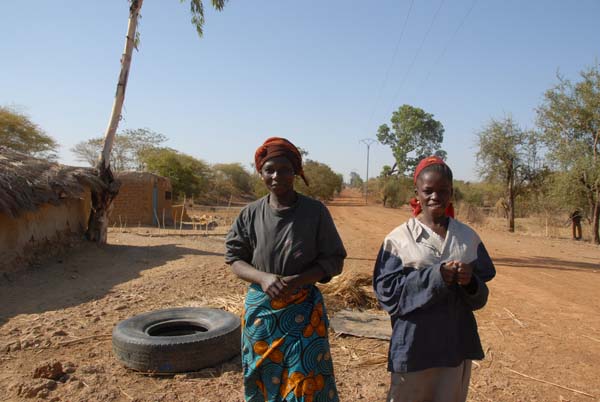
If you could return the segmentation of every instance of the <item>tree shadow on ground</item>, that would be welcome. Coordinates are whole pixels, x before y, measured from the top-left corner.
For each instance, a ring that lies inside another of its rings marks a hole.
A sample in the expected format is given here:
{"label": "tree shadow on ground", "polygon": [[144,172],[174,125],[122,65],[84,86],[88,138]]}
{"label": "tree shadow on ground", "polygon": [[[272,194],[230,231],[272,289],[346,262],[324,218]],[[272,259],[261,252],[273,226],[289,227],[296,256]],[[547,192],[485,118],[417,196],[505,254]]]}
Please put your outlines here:
{"label": "tree shadow on ground", "polygon": [[216,256],[222,257],[224,253],[219,253],[184,247],[174,244],[153,245],[147,246],[118,245],[112,244],[100,246],[86,242],[66,256],[54,259],[48,263],[35,268],[30,268],[0,279],[0,292],[2,303],[0,303],[0,326],[10,318],[20,314],[36,314],[56,310],[64,309],[104,297],[115,286],[139,277],[141,272],[162,266],[168,262],[182,258],[187,255]]}
{"label": "tree shadow on ground", "polygon": [[545,257],[530,257],[526,258],[494,258],[493,260],[496,265],[501,265],[519,268],[549,269],[553,270],[572,271],[580,271],[592,273],[600,273],[600,263],[589,263],[585,262],[564,260],[555,258]]}

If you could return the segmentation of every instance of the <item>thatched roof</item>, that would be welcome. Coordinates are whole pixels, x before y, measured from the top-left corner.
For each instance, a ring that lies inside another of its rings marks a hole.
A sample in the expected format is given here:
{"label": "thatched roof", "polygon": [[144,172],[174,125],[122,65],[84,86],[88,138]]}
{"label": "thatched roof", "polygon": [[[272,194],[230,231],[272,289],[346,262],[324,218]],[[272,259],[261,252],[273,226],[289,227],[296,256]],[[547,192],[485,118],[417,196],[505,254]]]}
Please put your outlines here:
{"label": "thatched roof", "polygon": [[71,198],[80,198],[83,194],[86,187],[97,191],[105,187],[102,181],[98,178],[94,169],[90,168],[66,166],[29,156],[0,146],[0,213],[16,218],[22,211],[35,211],[40,205],[48,203],[58,205],[62,199]]}

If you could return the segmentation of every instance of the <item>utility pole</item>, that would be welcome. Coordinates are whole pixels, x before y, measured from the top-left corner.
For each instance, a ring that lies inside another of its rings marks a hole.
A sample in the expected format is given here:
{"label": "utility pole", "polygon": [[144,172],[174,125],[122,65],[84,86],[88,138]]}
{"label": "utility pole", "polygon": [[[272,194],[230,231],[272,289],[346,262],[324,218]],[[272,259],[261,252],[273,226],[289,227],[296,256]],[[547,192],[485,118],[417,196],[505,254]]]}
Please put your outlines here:
{"label": "utility pole", "polygon": [[365,191],[365,204],[368,204],[368,190],[369,168],[369,153],[370,147],[372,144],[377,142],[377,140],[370,138],[367,138],[359,140],[359,142],[365,144],[367,147],[367,155],[366,170]]}

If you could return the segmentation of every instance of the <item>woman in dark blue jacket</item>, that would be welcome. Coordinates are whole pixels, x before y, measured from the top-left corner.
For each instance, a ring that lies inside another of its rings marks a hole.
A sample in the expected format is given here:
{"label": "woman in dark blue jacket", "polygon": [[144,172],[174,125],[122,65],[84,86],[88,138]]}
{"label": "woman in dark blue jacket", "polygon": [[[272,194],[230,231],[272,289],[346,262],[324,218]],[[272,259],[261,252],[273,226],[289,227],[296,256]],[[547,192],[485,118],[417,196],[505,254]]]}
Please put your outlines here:
{"label": "woman in dark blue jacket", "polygon": [[414,217],[394,230],[386,237],[377,257],[373,280],[374,290],[382,307],[390,314],[393,330],[388,357],[388,370],[393,373],[387,402],[464,402],[467,396],[472,359],[482,359],[484,356],[473,311],[481,308],[486,304],[489,291],[485,283],[495,277],[495,268],[482,242],[474,230],[453,218],[453,209],[450,201],[453,191],[451,170],[440,158],[430,157],[422,160],[417,167],[414,177],[416,197],[411,202]]}

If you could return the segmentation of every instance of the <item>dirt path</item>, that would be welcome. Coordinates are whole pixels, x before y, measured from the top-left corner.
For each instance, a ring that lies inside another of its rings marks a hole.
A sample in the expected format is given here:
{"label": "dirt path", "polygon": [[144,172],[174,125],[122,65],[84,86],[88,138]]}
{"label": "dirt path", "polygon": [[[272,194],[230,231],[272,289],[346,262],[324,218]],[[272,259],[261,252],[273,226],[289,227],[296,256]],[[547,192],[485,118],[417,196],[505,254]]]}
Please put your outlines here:
{"label": "dirt path", "polygon": [[[232,275],[223,263],[223,236],[167,235],[149,231],[138,233],[110,232],[108,247],[87,245],[59,261],[54,261],[20,275],[0,280],[0,390],[0,401],[52,400],[57,401],[242,401],[240,362],[238,358],[213,369],[176,376],[149,377],[125,369],[113,359],[109,334],[117,321],[144,311],[175,306],[215,306],[239,313],[246,286]],[[477,228],[496,264],[499,275],[490,283],[491,294],[488,306],[477,314],[482,340],[488,357],[474,366],[469,401],[592,401],[600,398],[600,268],[600,248],[591,245],[563,240],[529,237]],[[344,274],[338,280],[370,275],[377,250],[384,236],[408,217],[408,211],[366,206],[358,194],[346,193],[329,206],[349,253]],[[332,349],[339,389],[343,401],[382,401],[387,390],[388,375],[385,369],[386,342],[360,338],[331,336]],[[58,381],[33,379],[34,369],[51,360],[60,361],[68,376]],[[332,315],[341,307],[339,298],[329,297],[325,286],[326,302]]]}

